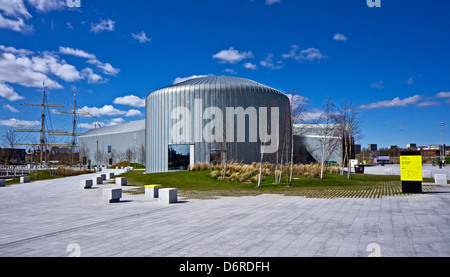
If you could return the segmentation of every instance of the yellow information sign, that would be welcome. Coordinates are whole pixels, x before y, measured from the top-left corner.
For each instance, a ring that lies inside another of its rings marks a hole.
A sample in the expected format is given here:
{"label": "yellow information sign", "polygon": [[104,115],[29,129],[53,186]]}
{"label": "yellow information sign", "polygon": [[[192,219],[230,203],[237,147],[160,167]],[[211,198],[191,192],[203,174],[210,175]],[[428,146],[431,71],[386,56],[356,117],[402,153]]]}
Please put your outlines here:
{"label": "yellow information sign", "polygon": [[401,181],[423,181],[422,174],[422,158],[421,156],[413,155],[406,155],[404,156],[400,156],[401,179]]}

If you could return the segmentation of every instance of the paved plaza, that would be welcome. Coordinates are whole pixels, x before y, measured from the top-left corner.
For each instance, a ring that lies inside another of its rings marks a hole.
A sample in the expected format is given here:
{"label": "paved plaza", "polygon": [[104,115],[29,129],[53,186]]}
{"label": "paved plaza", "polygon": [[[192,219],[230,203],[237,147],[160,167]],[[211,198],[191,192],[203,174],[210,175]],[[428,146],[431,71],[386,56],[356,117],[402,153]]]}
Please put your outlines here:
{"label": "paved plaza", "polygon": [[[150,199],[143,196],[124,193],[120,203],[106,203],[102,201],[102,188],[117,187],[113,182],[95,186],[91,189],[81,189],[80,180],[90,178],[97,174],[79,176],[0,187],[0,256],[43,257],[78,255],[84,257],[99,256],[104,257],[119,256],[124,257],[147,256],[170,257],[277,257],[281,256],[298,257],[323,256],[366,257],[370,255],[393,256],[450,256],[450,185],[437,186],[435,191],[422,194],[385,197],[378,199],[321,199],[265,194],[258,196],[228,197],[212,200],[182,200],[174,204],[160,204],[157,199]],[[118,174],[121,170],[105,170]]]}

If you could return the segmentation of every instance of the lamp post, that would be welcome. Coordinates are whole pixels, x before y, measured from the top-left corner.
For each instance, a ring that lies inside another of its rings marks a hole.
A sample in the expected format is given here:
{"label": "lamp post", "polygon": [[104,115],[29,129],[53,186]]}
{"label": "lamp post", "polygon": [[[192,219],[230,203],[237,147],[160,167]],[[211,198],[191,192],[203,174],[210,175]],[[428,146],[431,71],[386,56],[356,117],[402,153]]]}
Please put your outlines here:
{"label": "lamp post", "polygon": [[98,139],[96,142],[97,145],[96,150],[96,163],[97,171],[99,171],[99,167],[98,162],[99,158],[98,160]]}
{"label": "lamp post", "polygon": [[441,122],[442,136],[442,145],[441,160],[444,161],[445,157],[445,151],[444,136],[444,122]]}

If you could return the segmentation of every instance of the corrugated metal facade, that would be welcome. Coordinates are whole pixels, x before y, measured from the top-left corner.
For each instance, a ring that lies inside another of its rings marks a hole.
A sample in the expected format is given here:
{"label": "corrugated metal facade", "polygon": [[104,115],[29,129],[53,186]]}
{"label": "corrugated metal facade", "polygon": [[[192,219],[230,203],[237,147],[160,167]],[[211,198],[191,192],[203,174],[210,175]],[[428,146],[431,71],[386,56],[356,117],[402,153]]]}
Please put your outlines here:
{"label": "corrugated metal facade", "polygon": [[[202,130],[209,121],[195,116],[198,112],[202,114],[207,107],[218,107],[223,113],[223,120],[225,121],[227,107],[241,107],[246,110],[249,106],[257,109],[259,127],[259,107],[266,107],[270,112],[270,107],[279,107],[279,148],[281,152],[286,145],[284,137],[291,131],[284,126],[288,123],[289,111],[289,100],[287,96],[279,91],[250,80],[242,78],[221,76],[213,76],[193,79],[154,91],[146,97],[146,120],[145,124],[146,132],[146,173],[163,172],[168,171],[168,145],[180,144],[191,145],[194,149],[193,162],[210,162],[210,156],[211,150],[226,149],[227,160],[234,160],[248,163],[260,160],[260,141],[258,136],[258,142],[249,142],[249,135],[257,127],[246,124],[246,137],[245,142],[237,142],[237,138],[223,138],[227,141],[235,141],[225,144],[206,142],[210,139],[203,137],[199,143],[198,136],[202,135]],[[181,120],[185,120],[185,126],[192,126],[191,131],[188,138],[187,133],[179,134],[172,137],[171,132],[173,126]],[[172,111],[178,107],[186,107],[191,113],[190,118],[176,119],[171,118]],[[274,157],[273,153],[264,158]],[[197,105],[201,100],[202,108]],[[270,127],[270,115],[267,125]],[[234,135],[237,135],[236,124]],[[179,135],[184,137],[176,137]]]}
{"label": "corrugated metal facade", "polygon": [[[139,120],[118,125],[99,128],[90,130],[79,137],[80,158],[83,163],[83,157],[85,157],[86,166],[89,163],[89,159],[91,165],[96,164],[98,158],[100,165],[108,165],[131,158],[131,162],[145,164],[145,120]],[[98,153],[97,150],[97,140],[98,142]]]}

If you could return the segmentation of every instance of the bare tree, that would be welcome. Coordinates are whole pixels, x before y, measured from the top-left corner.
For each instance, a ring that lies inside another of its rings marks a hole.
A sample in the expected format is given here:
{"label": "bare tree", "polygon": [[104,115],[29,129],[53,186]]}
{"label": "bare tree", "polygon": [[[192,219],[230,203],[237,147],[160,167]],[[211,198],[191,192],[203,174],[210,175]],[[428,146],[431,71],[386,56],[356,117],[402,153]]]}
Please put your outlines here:
{"label": "bare tree", "polygon": [[82,164],[84,161],[84,159],[86,159],[90,156],[90,152],[89,149],[86,144],[82,142],[79,146],[79,157]]}
{"label": "bare tree", "polygon": [[16,175],[15,177],[16,170],[15,172],[16,164],[16,160],[14,146],[16,142],[16,139],[14,131],[13,131],[11,127],[9,130],[7,130],[4,137],[5,137],[5,144],[6,144],[10,147],[9,152],[10,154],[8,158],[9,162],[13,164],[13,167],[14,175],[13,179],[15,179]]}
{"label": "bare tree", "polygon": [[318,140],[320,144],[321,150],[321,166],[320,179],[323,179],[324,171],[326,166],[325,164],[336,149],[340,138],[337,134],[338,131],[335,122],[335,106],[333,103],[332,98],[329,98],[325,104],[323,112],[320,117],[318,127]]}
{"label": "bare tree", "polygon": [[292,186],[293,169],[294,159],[294,136],[299,134],[301,131],[301,126],[296,128],[295,125],[301,123],[305,120],[306,104],[305,98],[297,94],[291,94],[288,96],[290,101],[289,104],[289,123],[285,128],[289,128],[290,140],[290,165],[288,182],[288,186]]}
{"label": "bare tree", "polygon": [[130,148],[127,148],[125,151],[125,155],[126,159],[128,162],[132,162],[135,157],[135,153],[134,149]]}
{"label": "bare tree", "polygon": [[142,145],[141,144],[140,151],[140,155],[139,153],[140,159],[140,164],[145,165],[146,157],[145,147]]}
{"label": "bare tree", "polygon": [[341,170],[340,174],[343,175],[342,166],[347,162],[347,178],[350,179],[351,177],[350,159],[353,152],[354,141],[361,139],[361,124],[362,122],[359,113],[356,109],[348,100],[344,100],[338,108],[335,114],[335,121],[337,124],[337,133],[341,136],[342,140],[342,146],[343,154],[341,160]]}

